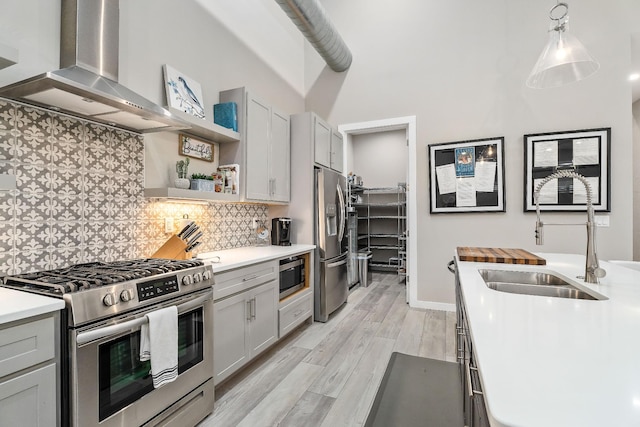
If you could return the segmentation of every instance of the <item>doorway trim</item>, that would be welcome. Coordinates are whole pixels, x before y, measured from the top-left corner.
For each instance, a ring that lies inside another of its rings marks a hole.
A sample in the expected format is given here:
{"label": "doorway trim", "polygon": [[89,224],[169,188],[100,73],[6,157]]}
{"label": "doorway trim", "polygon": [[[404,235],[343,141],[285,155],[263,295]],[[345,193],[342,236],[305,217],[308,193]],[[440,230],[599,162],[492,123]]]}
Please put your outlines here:
{"label": "doorway trim", "polygon": [[417,263],[417,239],[415,238],[417,231],[417,198],[416,194],[417,182],[416,174],[417,170],[416,142],[416,115],[341,125],[338,128],[343,137],[343,170],[346,170],[347,148],[353,135],[365,134],[405,129],[408,147],[408,187],[409,191],[408,206],[409,223],[408,246],[408,259],[409,268],[407,272],[407,294],[410,307],[423,308],[425,304],[417,299],[417,284],[419,283]]}

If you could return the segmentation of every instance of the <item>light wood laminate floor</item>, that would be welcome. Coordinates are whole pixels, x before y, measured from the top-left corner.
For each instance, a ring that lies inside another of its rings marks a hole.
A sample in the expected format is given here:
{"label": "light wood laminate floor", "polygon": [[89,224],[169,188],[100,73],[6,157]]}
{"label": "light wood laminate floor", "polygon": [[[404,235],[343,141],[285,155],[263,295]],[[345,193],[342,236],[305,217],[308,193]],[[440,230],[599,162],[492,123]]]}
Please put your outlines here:
{"label": "light wood laminate floor", "polygon": [[239,373],[216,388],[216,403],[214,413],[200,423],[199,427],[270,427],[359,426],[364,423],[389,359],[393,351],[455,362],[455,312],[410,309],[405,302],[405,283],[395,274],[373,273],[373,281],[369,287],[356,289],[349,295],[348,302],[325,323],[305,324],[293,332]]}

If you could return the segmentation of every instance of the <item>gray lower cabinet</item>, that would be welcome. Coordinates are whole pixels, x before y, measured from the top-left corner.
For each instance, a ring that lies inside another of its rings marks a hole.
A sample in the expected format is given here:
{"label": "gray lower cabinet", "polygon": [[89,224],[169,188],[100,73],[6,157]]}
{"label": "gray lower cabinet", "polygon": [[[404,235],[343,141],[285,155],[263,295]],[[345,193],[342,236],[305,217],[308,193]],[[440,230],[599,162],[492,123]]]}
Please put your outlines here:
{"label": "gray lower cabinet", "polygon": [[285,301],[281,303],[281,307],[279,310],[279,337],[283,337],[305,321],[313,316],[313,293],[311,288],[307,288],[307,289],[300,291],[293,295]]}
{"label": "gray lower cabinet", "polygon": [[13,322],[0,327],[0,425],[31,426],[59,426],[58,399],[58,369],[57,358],[59,353],[57,347],[59,315],[56,313],[25,321]]}
{"label": "gray lower cabinet", "polygon": [[218,384],[235,372],[264,350],[277,341],[278,337],[278,280],[272,280],[264,284],[214,302],[214,383]]}
{"label": "gray lower cabinet", "polygon": [[45,366],[0,383],[0,425],[5,426],[56,426],[56,364],[52,363]]}
{"label": "gray lower cabinet", "polygon": [[456,274],[455,285],[457,318],[456,319],[456,347],[457,358],[460,368],[460,376],[462,381],[464,414],[465,426],[474,427],[489,427],[489,423],[487,415],[483,392],[480,380],[480,374],[476,363],[464,301],[459,279],[457,272]]}

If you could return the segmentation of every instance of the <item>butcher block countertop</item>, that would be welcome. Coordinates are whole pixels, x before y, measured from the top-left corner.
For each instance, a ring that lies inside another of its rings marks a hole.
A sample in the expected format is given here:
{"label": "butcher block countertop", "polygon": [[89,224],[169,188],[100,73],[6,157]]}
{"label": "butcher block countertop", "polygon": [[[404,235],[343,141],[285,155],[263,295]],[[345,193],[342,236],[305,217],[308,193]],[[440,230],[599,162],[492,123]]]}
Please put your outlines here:
{"label": "butcher block countertop", "polygon": [[512,248],[498,248],[476,247],[458,247],[457,252],[458,256],[461,261],[476,262],[501,263],[512,264],[542,265],[546,265],[546,260],[527,251],[522,249]]}

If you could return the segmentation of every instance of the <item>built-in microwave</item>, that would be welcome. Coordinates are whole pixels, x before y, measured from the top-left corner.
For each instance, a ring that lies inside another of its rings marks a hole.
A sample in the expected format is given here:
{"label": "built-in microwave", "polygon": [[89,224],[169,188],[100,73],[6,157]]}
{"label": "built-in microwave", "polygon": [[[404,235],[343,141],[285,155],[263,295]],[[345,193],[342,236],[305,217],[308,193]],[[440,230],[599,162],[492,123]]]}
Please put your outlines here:
{"label": "built-in microwave", "polygon": [[280,260],[280,267],[279,280],[280,284],[279,288],[280,296],[280,300],[290,295],[303,288],[305,284],[305,259],[301,256],[299,257],[296,256]]}

